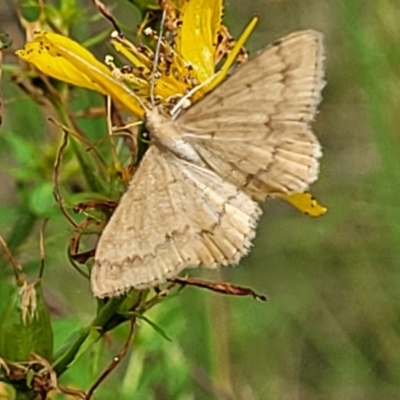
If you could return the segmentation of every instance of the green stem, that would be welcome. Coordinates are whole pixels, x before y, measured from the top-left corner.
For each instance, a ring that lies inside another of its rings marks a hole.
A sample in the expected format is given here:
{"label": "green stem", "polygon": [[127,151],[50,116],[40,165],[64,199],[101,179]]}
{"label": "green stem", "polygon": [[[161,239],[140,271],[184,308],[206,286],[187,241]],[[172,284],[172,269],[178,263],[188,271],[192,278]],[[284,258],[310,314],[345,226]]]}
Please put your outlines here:
{"label": "green stem", "polygon": [[85,351],[85,345],[88,348],[99,340],[105,333],[126,321],[129,319],[120,315],[120,312],[131,309],[135,309],[138,305],[138,292],[132,292],[132,294],[111,299],[105,304],[100,304],[98,313],[96,317],[88,327],[82,329],[78,334],[77,338],[66,344],[58,353],[55,357],[55,361],[52,366],[58,377],[65,372],[71,364],[77,360]]}

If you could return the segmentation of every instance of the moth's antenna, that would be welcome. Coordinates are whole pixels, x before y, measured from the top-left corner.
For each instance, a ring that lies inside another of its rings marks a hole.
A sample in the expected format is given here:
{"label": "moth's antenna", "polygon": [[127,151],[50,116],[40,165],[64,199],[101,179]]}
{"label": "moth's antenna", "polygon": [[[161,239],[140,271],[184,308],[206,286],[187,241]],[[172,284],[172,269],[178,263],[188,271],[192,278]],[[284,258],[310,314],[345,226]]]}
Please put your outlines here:
{"label": "moth's antenna", "polygon": [[155,101],[154,96],[157,67],[157,66],[160,54],[161,44],[166,16],[166,9],[164,9],[162,15],[161,23],[160,28],[156,49],[153,62],[153,67],[151,79],[150,84],[150,99],[153,106],[155,105]]}
{"label": "moth's antenna", "polygon": [[178,116],[178,113],[186,101],[197,92],[197,91],[206,86],[215,79],[219,72],[215,73],[217,74],[214,74],[205,80],[205,81],[198,85],[193,88],[180,99],[172,109],[170,113],[173,120]]}

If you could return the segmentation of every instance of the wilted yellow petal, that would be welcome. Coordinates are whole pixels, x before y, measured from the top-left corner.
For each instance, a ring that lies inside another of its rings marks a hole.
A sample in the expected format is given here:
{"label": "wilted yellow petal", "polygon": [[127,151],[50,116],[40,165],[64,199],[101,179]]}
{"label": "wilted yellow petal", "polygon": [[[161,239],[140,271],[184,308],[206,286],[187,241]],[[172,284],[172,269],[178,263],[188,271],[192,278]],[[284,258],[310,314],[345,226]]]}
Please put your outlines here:
{"label": "wilted yellow petal", "polygon": [[247,26],[227,58],[224,64],[210,84],[206,86],[206,90],[209,91],[216,87],[225,77],[229,69],[235,61],[237,56],[254,29],[257,23],[258,23],[259,17],[255,15]]}
{"label": "wilted yellow petal", "polygon": [[222,21],[223,3],[221,0],[199,0],[195,1],[186,1],[183,6],[181,19],[182,25],[178,32],[176,43],[177,52],[188,62],[191,64],[196,71],[199,81],[204,82],[214,74],[214,59],[217,42],[217,34]]}
{"label": "wilted yellow petal", "polygon": [[327,208],[324,207],[318,203],[316,199],[312,197],[312,196],[309,192],[303,193],[295,194],[288,196],[281,196],[281,198],[285,200],[298,209],[306,214],[314,217],[318,217],[323,215],[327,212]]}
{"label": "wilted yellow petal", "polygon": [[91,53],[78,43],[67,37],[50,32],[38,32],[33,41],[27,43],[23,49],[17,51],[16,54],[23,60],[32,64],[39,70],[47,75],[74,85],[81,87],[88,88],[109,96],[137,116],[141,116],[143,111],[135,97],[134,93],[126,86],[116,79],[108,68],[94,57]]}

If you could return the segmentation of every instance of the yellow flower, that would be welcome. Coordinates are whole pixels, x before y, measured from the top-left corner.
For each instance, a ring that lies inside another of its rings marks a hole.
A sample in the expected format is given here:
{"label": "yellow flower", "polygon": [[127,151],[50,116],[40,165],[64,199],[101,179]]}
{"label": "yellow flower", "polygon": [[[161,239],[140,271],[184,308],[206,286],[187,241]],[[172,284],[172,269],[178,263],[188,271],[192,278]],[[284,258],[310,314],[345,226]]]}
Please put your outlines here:
{"label": "yellow flower", "polygon": [[[143,116],[144,111],[140,99],[146,104],[150,89],[154,53],[150,48],[143,46],[135,46],[126,39],[114,34],[111,41],[115,48],[132,64],[132,68],[117,69],[111,60],[107,60],[110,68],[98,60],[85,48],[70,38],[50,32],[37,32],[31,42],[26,43],[24,48],[15,52],[21,59],[33,65],[40,71],[47,75],[74,85],[94,90],[108,96],[139,118]],[[193,100],[197,100],[214,87],[223,78],[235,59],[245,41],[253,29],[257,20],[253,19],[229,56],[219,74],[215,75],[215,65],[217,61],[217,51],[218,35],[222,28],[222,1],[208,0],[197,0],[183,3],[177,28],[177,35],[173,47],[166,39],[162,40],[161,49],[154,88],[155,96],[163,103],[167,104],[171,97],[182,96],[195,87],[210,80],[194,94]]]}
{"label": "yellow flower", "polygon": [[[195,88],[190,101],[195,102],[222,81],[238,56],[245,42],[256,25],[258,18],[253,18],[239,39],[230,49],[218,40],[227,36],[227,30],[222,24],[223,0],[193,0],[177,2],[179,7],[172,9],[173,3],[169,2],[170,13],[177,16],[172,44],[164,37],[161,42],[159,59],[155,78],[153,72],[154,51],[147,46],[136,46],[126,39],[116,34],[112,35],[111,42],[117,51],[131,63],[131,67],[117,68],[110,57],[105,64],[96,59],[88,50],[70,38],[50,32],[37,32],[32,42],[27,42],[24,48],[15,52],[21,59],[33,65],[44,74],[74,85],[94,90],[110,97],[138,118],[142,118],[145,112],[151,105],[149,97],[153,77],[155,100],[170,109],[183,96]],[[309,193],[281,197],[308,215],[317,216],[324,214],[326,209],[317,203]],[[225,61],[220,70],[216,71],[216,66],[224,56]],[[155,38],[157,33],[148,31]]]}

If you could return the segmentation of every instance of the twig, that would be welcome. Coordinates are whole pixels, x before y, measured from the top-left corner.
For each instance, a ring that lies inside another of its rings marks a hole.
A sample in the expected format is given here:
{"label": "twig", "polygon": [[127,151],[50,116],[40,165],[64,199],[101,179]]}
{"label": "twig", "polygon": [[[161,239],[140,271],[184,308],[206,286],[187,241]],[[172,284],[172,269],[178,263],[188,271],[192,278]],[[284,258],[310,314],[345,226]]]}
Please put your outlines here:
{"label": "twig", "polygon": [[127,339],[124,345],[118,354],[113,358],[112,362],[108,365],[107,369],[103,372],[87,393],[86,400],[92,400],[92,396],[94,392],[99,386],[106,378],[118,365],[126,354],[135,333],[136,319],[132,319],[130,322],[130,331]]}
{"label": "twig", "polygon": [[4,252],[4,254],[7,259],[11,264],[13,268],[14,274],[18,285],[22,284],[25,282],[26,278],[25,274],[20,263],[14,258],[6,242],[2,236],[0,234],[0,244],[2,245]]}
{"label": "twig", "polygon": [[39,275],[39,278],[42,278],[44,270],[45,256],[44,237],[45,228],[48,221],[48,219],[46,218],[43,223],[40,232],[39,246],[40,248],[40,259],[41,263]]}
{"label": "twig", "polygon": [[85,400],[87,398],[87,394],[83,391],[81,390],[64,387],[58,386],[58,390],[64,394],[68,395],[81,399]]}
{"label": "twig", "polygon": [[[92,145],[90,141],[85,137],[79,126],[75,120],[75,115],[68,111],[64,118],[69,122],[67,123],[71,125],[72,129],[69,131],[71,135],[79,141],[83,143],[86,147],[91,147]],[[105,160],[97,150],[96,147],[92,147],[91,150],[100,162],[101,167],[106,165],[106,164]],[[47,118],[57,126],[62,128],[62,129],[66,129],[67,128],[61,126],[61,124],[51,118]]]}
{"label": "twig", "polygon": [[78,227],[77,223],[71,217],[65,207],[64,202],[60,193],[59,186],[59,181],[58,179],[60,166],[61,164],[62,154],[68,143],[68,138],[69,134],[66,129],[62,128],[63,130],[63,137],[62,142],[57,152],[56,158],[54,166],[53,177],[53,193],[56,201],[61,211],[70,224],[75,228]]}
{"label": "twig", "polygon": [[[87,217],[78,225],[79,229],[74,232],[69,242],[68,252],[71,259],[80,263],[80,264],[84,264],[89,258],[93,257],[95,253],[95,249],[83,252],[79,250],[81,238],[83,233],[83,230],[94,224],[99,226],[99,223],[95,220],[93,218]],[[81,269],[78,271],[82,273]],[[87,277],[87,274],[83,274]],[[99,232],[92,232],[95,233]]]}
{"label": "twig", "polygon": [[114,211],[118,204],[118,201],[112,200],[95,200],[91,201],[89,200],[87,201],[81,202],[73,206],[73,211],[76,213],[84,213],[88,210],[92,209],[96,210],[99,209],[104,212],[106,210],[108,210],[108,214],[110,214]]}
{"label": "twig", "polygon": [[246,296],[250,295],[257,300],[264,301],[268,299],[263,295],[259,295],[249,288],[231,284],[232,283],[226,282],[215,282],[192,278],[175,277],[175,278],[168,279],[168,281],[183,285],[188,285],[195,286],[203,288],[227,295]]}
{"label": "twig", "polygon": [[171,282],[171,283],[161,290],[156,289],[158,288],[153,288],[156,293],[154,296],[147,301],[145,303],[138,311],[150,309],[151,308],[159,302],[161,298],[165,297],[169,294],[170,290],[174,288],[175,286],[180,284],[181,288],[183,285],[179,283],[175,282]]}
{"label": "twig", "polygon": [[112,25],[115,31],[117,31],[119,36],[123,37],[123,34],[110,10],[99,0],[93,0],[93,2],[96,7],[99,11]]}

